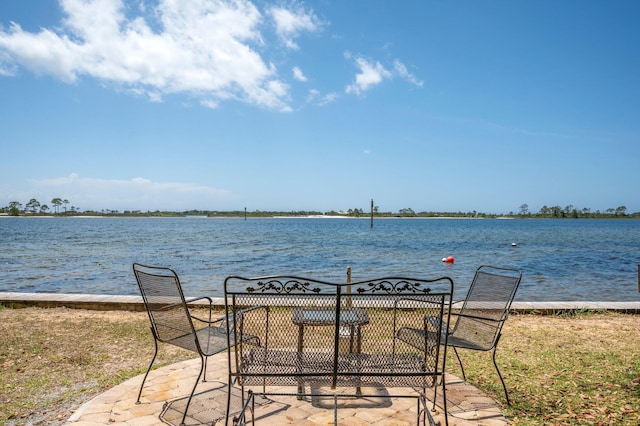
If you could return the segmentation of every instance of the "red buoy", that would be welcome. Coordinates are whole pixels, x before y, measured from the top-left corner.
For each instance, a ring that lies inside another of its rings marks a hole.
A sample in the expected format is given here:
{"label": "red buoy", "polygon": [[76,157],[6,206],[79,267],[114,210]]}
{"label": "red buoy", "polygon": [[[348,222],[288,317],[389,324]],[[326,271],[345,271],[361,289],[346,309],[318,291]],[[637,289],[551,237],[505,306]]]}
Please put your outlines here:
{"label": "red buoy", "polygon": [[449,256],[445,258],[443,258],[443,262],[453,264],[455,260],[453,256]]}

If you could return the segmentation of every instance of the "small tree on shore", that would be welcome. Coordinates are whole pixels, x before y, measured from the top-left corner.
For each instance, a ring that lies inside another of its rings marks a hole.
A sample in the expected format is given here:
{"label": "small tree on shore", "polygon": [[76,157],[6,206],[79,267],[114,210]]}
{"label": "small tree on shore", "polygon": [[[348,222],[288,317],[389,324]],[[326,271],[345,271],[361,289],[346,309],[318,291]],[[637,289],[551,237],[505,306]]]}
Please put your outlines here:
{"label": "small tree on shore", "polygon": [[34,198],[32,198],[26,205],[26,210],[31,212],[32,215],[35,215],[37,211],[40,206],[40,203]]}
{"label": "small tree on shore", "polygon": [[9,215],[14,216],[19,216],[22,205],[17,201],[13,201],[9,203],[8,210]]}
{"label": "small tree on shore", "polygon": [[55,197],[57,198],[53,198],[51,202],[54,207],[56,215],[57,214],[59,214],[59,208],[62,204],[62,200],[63,199]]}

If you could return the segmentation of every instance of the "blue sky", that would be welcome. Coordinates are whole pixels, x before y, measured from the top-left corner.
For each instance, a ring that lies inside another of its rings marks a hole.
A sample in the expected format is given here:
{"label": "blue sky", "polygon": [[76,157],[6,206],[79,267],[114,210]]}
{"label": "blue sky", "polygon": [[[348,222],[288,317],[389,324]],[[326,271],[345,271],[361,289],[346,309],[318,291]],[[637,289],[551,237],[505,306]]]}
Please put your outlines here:
{"label": "blue sky", "polygon": [[640,3],[636,1],[324,1],[218,1],[4,0],[0,4],[0,206],[35,198],[48,205],[53,197],[66,199],[79,210],[327,210],[368,209],[371,198],[381,210],[517,212],[523,203],[536,213],[543,205],[601,210],[626,206],[628,213],[640,211]]}

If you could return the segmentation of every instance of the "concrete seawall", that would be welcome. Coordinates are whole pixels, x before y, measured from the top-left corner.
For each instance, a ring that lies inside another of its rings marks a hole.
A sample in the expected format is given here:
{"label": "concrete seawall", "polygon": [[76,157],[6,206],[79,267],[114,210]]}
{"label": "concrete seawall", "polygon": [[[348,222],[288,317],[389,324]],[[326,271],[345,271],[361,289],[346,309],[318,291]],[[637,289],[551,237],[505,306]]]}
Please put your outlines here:
{"label": "concrete seawall", "polygon": [[[105,311],[111,310],[140,311],[145,311],[141,296],[111,295],[77,294],[33,293],[0,292],[0,305],[13,308],[36,307],[48,308],[63,307],[78,309],[98,310]],[[520,313],[557,314],[575,311],[584,311],[588,310],[601,311],[609,311],[632,314],[640,314],[640,301],[616,302],[578,301],[538,302],[522,302],[514,301],[511,311]],[[224,306],[224,297],[213,298],[214,305]]]}

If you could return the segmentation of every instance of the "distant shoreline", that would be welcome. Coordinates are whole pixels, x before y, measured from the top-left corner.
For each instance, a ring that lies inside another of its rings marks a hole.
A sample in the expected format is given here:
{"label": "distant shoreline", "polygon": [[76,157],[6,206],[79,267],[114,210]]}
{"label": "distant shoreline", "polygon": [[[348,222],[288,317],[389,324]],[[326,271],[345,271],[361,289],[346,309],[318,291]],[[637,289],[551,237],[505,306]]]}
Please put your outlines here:
{"label": "distant shoreline", "polygon": [[[284,215],[275,213],[271,214],[265,212],[261,214],[221,214],[199,215],[177,214],[111,214],[53,215],[49,214],[21,215],[16,216],[0,213],[0,218],[51,219],[62,218],[60,219],[79,218],[87,219],[94,218],[102,218],[106,219],[113,218],[190,218],[213,219],[349,219],[372,220],[370,215],[351,216],[347,215]],[[486,219],[505,220],[524,220],[528,219],[547,220],[565,219],[572,220],[633,219],[637,220],[640,219],[640,215],[634,214],[625,216],[605,215],[594,217],[554,217],[530,215],[529,216],[513,215],[484,215],[480,216],[450,215],[421,215],[411,216],[389,215],[379,215],[373,216],[373,220],[402,219],[435,219],[433,220],[445,219],[488,220]]]}

